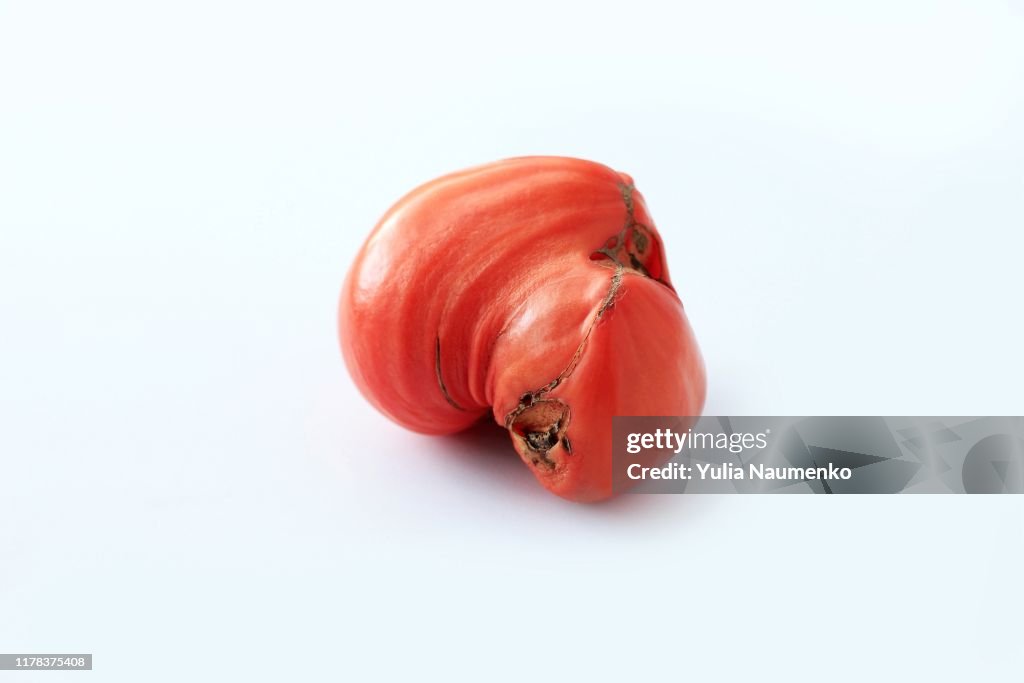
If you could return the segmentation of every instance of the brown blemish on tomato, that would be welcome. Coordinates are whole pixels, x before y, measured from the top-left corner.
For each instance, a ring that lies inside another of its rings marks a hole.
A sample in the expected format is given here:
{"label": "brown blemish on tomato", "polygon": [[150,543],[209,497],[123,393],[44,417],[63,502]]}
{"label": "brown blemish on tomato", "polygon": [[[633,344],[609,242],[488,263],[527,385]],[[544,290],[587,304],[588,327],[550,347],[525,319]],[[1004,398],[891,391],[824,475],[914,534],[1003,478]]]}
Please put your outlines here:
{"label": "brown blemish on tomato", "polygon": [[558,463],[552,457],[552,451],[562,448],[570,455],[572,451],[564,445],[568,443],[565,433],[569,425],[570,413],[569,406],[559,399],[541,399],[525,409],[518,412],[508,425],[508,429],[513,436],[516,449],[524,460],[535,467],[542,466],[548,470],[555,470]]}
{"label": "brown blemish on tomato", "polygon": [[589,258],[594,261],[608,260],[621,267],[629,269],[654,280],[674,290],[663,276],[664,269],[662,249],[656,235],[650,227],[636,220],[635,213],[634,185],[621,184],[620,190],[626,210],[626,216],[623,228],[615,235],[608,238],[602,247],[592,253]]}

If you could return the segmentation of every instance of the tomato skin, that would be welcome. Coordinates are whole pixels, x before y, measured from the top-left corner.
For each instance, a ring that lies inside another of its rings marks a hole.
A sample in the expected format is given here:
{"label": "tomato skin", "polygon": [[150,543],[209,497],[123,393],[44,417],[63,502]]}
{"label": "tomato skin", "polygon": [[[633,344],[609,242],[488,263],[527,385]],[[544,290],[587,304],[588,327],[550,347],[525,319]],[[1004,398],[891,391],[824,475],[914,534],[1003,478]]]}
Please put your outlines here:
{"label": "tomato skin", "polygon": [[611,417],[615,415],[698,415],[703,407],[706,382],[700,352],[668,274],[660,237],[630,177],[589,161],[556,157],[529,157],[501,161],[441,177],[408,193],[386,213],[364,244],[346,278],[338,310],[341,350],[355,383],[374,406],[397,423],[424,434],[461,432],[490,411],[497,422],[509,429],[515,449],[546,488],[570,500],[593,501],[611,496]]}

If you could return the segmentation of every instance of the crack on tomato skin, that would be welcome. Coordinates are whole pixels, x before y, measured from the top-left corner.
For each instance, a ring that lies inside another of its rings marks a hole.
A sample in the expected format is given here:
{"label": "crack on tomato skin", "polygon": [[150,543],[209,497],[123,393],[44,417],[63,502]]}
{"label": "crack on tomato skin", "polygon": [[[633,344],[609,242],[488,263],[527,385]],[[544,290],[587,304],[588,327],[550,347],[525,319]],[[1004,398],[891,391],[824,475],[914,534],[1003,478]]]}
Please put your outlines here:
{"label": "crack on tomato skin", "polygon": [[435,371],[439,387],[444,397],[448,404],[457,409],[464,412],[466,410],[452,398],[447,389],[443,379],[441,367],[441,349],[439,336],[437,335],[435,347]]}
{"label": "crack on tomato skin", "polygon": [[570,377],[578,365],[585,347],[595,327],[607,310],[614,305],[615,298],[621,286],[624,269],[621,265],[616,267],[607,292],[598,308],[572,358],[563,371],[549,383],[535,390],[527,392],[520,397],[517,407],[506,416],[505,423],[506,428],[510,428],[513,421],[524,411],[532,406]]}
{"label": "crack on tomato skin", "polygon": [[623,183],[619,185],[619,186],[623,201],[626,207],[628,215],[632,220],[634,212],[634,205],[633,194],[635,190],[635,185]]}
{"label": "crack on tomato skin", "polygon": [[[609,289],[598,310],[595,317],[587,331],[584,338],[584,344],[599,319],[603,316],[606,311],[614,305],[615,297],[620,289],[624,271],[623,267],[619,265],[614,274]],[[582,343],[578,352],[582,351]]]}
{"label": "crack on tomato skin", "polygon": [[[660,243],[650,227],[636,220],[635,213],[635,186],[631,184],[620,184],[619,188],[626,211],[626,217],[622,229],[616,234],[606,239],[601,247],[589,255],[592,262],[606,259],[619,266],[630,269],[675,291],[673,287],[661,276],[662,269],[660,265],[664,255],[658,247]],[[657,266],[657,278],[645,262],[648,261]]]}

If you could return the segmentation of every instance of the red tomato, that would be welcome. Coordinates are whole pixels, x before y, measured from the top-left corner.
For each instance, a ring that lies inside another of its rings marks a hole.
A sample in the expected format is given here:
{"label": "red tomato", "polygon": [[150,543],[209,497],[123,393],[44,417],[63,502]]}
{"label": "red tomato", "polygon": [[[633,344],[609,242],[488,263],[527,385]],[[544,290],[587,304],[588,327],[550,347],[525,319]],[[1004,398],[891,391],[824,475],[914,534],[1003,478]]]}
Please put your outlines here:
{"label": "red tomato", "polygon": [[618,415],[700,415],[706,391],[705,372],[699,349],[667,270],[661,239],[631,178],[594,162],[556,156],[508,159],[443,176],[412,191],[387,212],[367,239],[346,278],[340,303],[339,324],[342,351],[352,377],[363,394],[383,413],[408,429],[431,434],[448,434],[464,430],[488,412],[508,431],[514,448],[544,487],[570,500],[595,501],[612,495],[612,417]]}

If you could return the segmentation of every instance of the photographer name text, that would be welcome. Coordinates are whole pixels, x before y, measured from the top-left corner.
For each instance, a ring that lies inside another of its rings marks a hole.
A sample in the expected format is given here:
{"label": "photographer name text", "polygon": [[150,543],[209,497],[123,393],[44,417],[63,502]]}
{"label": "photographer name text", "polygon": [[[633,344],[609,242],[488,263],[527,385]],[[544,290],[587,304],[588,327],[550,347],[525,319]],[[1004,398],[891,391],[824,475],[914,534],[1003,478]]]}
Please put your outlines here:
{"label": "photographer name text", "polygon": [[813,480],[849,480],[852,476],[852,470],[848,467],[836,468],[832,463],[819,467],[785,467],[751,463],[745,467],[731,464],[721,464],[701,463],[690,465],[673,462],[660,467],[645,467],[636,463],[629,465],[626,475],[633,480],[688,480],[692,479],[709,480],[790,480],[794,481]]}

